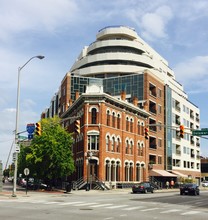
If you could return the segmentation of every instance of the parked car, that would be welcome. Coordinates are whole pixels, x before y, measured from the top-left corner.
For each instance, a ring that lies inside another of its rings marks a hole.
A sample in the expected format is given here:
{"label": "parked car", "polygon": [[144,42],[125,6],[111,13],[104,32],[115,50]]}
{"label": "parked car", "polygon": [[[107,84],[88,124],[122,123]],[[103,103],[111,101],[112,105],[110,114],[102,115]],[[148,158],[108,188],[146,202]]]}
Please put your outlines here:
{"label": "parked car", "polygon": [[199,195],[200,193],[200,192],[199,188],[197,184],[189,183],[187,183],[180,187],[180,195],[185,195],[183,194],[192,195]]}
{"label": "parked car", "polygon": [[32,179],[28,181],[28,183],[27,188],[33,190],[45,189],[44,190],[48,189],[48,188],[47,184],[45,184],[41,181],[43,180],[36,180]]}
{"label": "parked car", "polygon": [[132,192],[135,193],[139,193],[137,192],[144,193],[150,192],[153,193],[154,191],[154,186],[149,182],[142,182],[138,184],[135,184],[132,188]]}
{"label": "parked car", "polygon": [[8,177],[8,181],[10,182],[13,182],[14,177]]}
{"label": "parked car", "polygon": [[208,187],[208,181],[204,181],[201,183],[202,187]]}

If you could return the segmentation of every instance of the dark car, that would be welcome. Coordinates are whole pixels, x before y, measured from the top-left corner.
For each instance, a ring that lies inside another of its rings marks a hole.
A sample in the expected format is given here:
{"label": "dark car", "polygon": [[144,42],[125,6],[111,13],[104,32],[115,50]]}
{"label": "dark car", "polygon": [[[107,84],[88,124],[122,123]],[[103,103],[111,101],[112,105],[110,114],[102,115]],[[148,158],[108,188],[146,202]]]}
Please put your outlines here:
{"label": "dark car", "polygon": [[29,188],[27,189],[36,190],[41,190],[39,189],[43,190],[41,189],[47,190],[48,188],[47,184],[45,184],[41,181],[43,180],[36,180],[32,179],[34,180],[29,180],[28,183],[27,187]]}
{"label": "dark car", "polygon": [[137,192],[144,193],[150,192],[152,193],[154,192],[154,188],[152,184],[149,182],[142,182],[138,184],[135,184],[132,188],[132,192],[135,193],[139,193]]}
{"label": "dark car", "polygon": [[185,195],[183,194],[192,195],[199,195],[200,193],[200,192],[199,188],[197,184],[189,183],[187,184],[185,184],[180,187],[180,195]]}

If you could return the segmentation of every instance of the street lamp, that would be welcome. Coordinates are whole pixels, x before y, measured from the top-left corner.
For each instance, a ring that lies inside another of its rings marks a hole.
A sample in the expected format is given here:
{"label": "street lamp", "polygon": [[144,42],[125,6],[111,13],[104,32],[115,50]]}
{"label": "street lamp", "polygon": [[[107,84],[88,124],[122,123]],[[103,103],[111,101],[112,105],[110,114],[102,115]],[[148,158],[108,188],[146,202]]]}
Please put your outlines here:
{"label": "street lamp", "polygon": [[[15,147],[16,149],[18,142],[18,137],[19,133],[18,129],[19,125],[19,106],[20,90],[20,73],[23,68],[33,59],[35,58],[42,59],[45,57],[41,55],[37,55],[37,56],[32,57],[22,66],[18,68],[18,80],[17,91],[17,95],[16,112],[16,117],[15,134]],[[16,189],[17,173],[17,166],[18,154],[15,149],[15,168],[14,172],[13,187],[13,191],[12,196],[15,197],[16,197]]]}

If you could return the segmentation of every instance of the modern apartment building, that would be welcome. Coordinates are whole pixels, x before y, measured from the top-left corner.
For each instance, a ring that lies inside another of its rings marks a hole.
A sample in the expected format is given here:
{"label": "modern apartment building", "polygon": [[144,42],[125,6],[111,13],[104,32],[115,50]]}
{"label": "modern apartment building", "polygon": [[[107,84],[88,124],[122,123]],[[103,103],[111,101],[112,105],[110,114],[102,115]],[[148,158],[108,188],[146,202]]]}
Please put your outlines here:
{"label": "modern apartment building", "polygon": [[[164,181],[168,178],[186,178],[190,177],[200,179],[200,142],[199,138],[192,136],[191,130],[200,128],[200,115],[199,108],[190,102],[181,84],[176,81],[174,73],[168,65],[168,62],[155,51],[137,35],[134,29],[122,26],[110,26],[99,31],[96,37],[96,41],[85,47],[80,54],[76,61],[62,81],[59,91],[52,100],[51,107],[46,111],[45,116],[48,117],[58,113],[60,117],[64,118],[76,113],[74,106],[79,96],[86,93],[88,86],[94,89],[93,84],[103,88],[103,92],[114,100],[121,101],[122,94],[125,94],[122,100],[131,105],[136,103],[138,110],[145,110],[149,115],[143,125],[149,128],[149,140],[143,142],[146,154],[146,158],[143,163],[148,171],[143,176],[146,180],[152,176],[158,181]],[[104,178],[109,171],[103,167],[103,169],[99,168],[99,178],[106,180],[110,178]],[[137,181],[136,176],[137,171],[133,169],[132,179],[126,178],[126,174],[119,180],[126,181]],[[122,167],[120,177],[123,175],[125,160],[129,160],[128,155],[123,154],[120,164]],[[185,133],[184,138],[179,138],[179,125],[185,125]],[[86,139],[83,147],[84,151],[87,155],[91,152],[87,149],[90,139]],[[104,141],[107,146],[105,131],[104,133],[100,137],[100,143]],[[99,149],[99,154],[104,154],[107,149],[103,147]],[[122,116],[122,122],[127,120],[121,113],[127,108],[123,110],[119,109]],[[100,102],[100,98],[93,101],[96,106]],[[115,110],[111,109],[109,114],[112,118]],[[76,174],[76,178],[80,177],[80,167]],[[83,129],[83,136],[87,135],[87,130]],[[118,132],[125,132],[121,129],[120,131],[116,131],[116,135],[122,135]],[[132,160],[135,168],[136,166],[136,160]],[[98,124],[107,126],[103,121]],[[102,113],[99,109],[99,114],[105,114],[106,110]],[[132,118],[134,122],[138,123],[136,119]],[[108,161],[114,156],[110,155]],[[82,126],[88,126],[88,122]],[[87,112],[84,116],[89,117]],[[135,148],[133,154],[137,153]],[[136,146],[136,140],[133,145]],[[123,146],[125,148],[125,140]],[[83,176],[87,173],[83,172]],[[112,108],[116,108],[117,104],[116,105]],[[68,114],[73,110],[73,113]]]}

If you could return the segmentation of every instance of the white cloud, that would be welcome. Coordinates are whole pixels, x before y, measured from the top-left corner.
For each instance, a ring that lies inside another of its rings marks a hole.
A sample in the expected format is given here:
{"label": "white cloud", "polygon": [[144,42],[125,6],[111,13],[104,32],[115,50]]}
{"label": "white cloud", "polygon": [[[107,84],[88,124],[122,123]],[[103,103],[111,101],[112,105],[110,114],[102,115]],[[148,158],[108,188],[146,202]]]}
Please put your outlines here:
{"label": "white cloud", "polygon": [[205,91],[208,92],[207,84],[208,82],[208,71],[207,73],[208,65],[208,56],[198,56],[183,62],[177,64],[174,69],[176,75],[176,79],[180,82],[186,87],[188,91],[189,89],[191,93],[200,93]]}
{"label": "white cloud", "polygon": [[78,12],[78,7],[75,0],[63,0],[55,1],[51,2],[50,0],[42,0],[41,3],[39,1],[17,0],[9,0],[1,2],[0,15],[0,40],[6,40],[11,39],[14,35],[16,33],[24,31],[54,31],[58,27],[74,22],[73,17],[78,15],[77,10]]}
{"label": "white cloud", "polygon": [[156,12],[148,13],[147,13],[142,17],[141,22],[141,27],[143,31],[142,35],[149,40],[154,40],[154,38],[166,38],[167,36],[166,30],[166,26],[173,15],[172,14],[171,8],[167,6],[161,6],[154,11]]}

